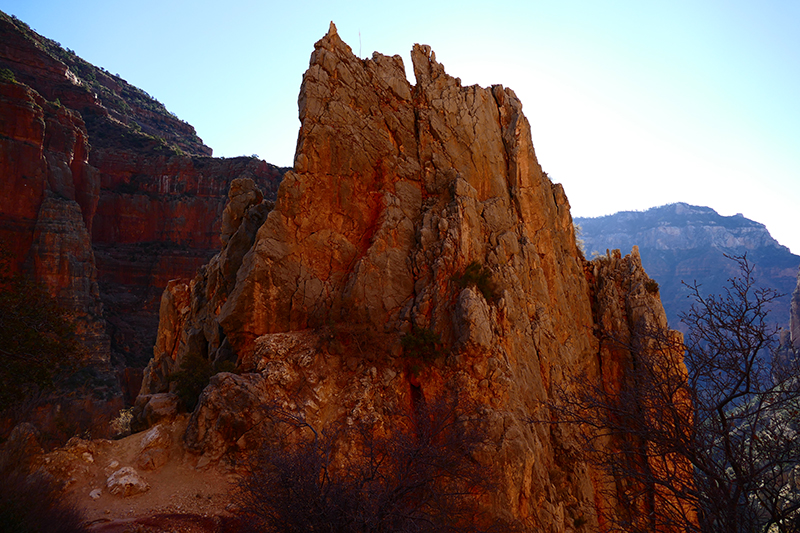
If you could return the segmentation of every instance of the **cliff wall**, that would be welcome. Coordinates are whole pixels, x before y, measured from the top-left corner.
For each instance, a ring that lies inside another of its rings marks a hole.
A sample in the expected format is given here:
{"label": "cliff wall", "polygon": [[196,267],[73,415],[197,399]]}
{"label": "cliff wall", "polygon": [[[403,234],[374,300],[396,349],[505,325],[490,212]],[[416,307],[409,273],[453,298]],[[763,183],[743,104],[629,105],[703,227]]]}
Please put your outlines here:
{"label": "cliff wall", "polygon": [[729,278],[738,274],[738,265],[724,256],[747,254],[748,261],[755,266],[758,285],[770,288],[785,296],[778,299],[771,308],[773,322],[783,328],[790,309],[790,296],[795,285],[800,258],[773,239],[765,226],[741,215],[722,216],[711,208],[680,203],[676,203],[639,212],[622,212],[603,217],[591,218],[577,218],[587,255],[604,254],[610,249],[630,250],[634,246],[638,246],[646,270],[660,285],[661,296],[671,327],[685,329],[680,320],[680,314],[687,311],[692,302],[683,283],[698,282],[709,295],[721,292]]}
{"label": "cliff wall", "polygon": [[12,81],[0,81],[0,150],[4,156],[0,160],[0,242],[8,256],[11,273],[28,271],[75,316],[77,333],[90,350],[93,359],[100,364],[108,363],[110,358],[109,341],[103,321],[94,255],[85,222],[93,216],[98,196],[99,184],[96,169],[88,163],[88,135],[79,114],[47,101],[30,88]]}
{"label": "cliff wall", "polygon": [[[623,259],[618,253],[587,263],[576,246],[569,204],[561,186],[550,182],[537,162],[526,117],[514,92],[504,87],[463,87],[459,79],[449,76],[428,46],[415,45],[411,53],[416,85],[408,83],[402,59],[375,53],[369,61],[357,58],[332,28],[316,45],[299,96],[301,127],[294,169],[283,177],[274,206],[262,201],[252,182],[241,181],[230,191],[225,246],[190,283],[172,282],[162,297],[159,334],[137,404],[145,412],[154,394],[168,390],[168,376],[190,357],[237,361],[241,375],[220,373],[211,380],[192,415],[183,442],[205,463],[223,461],[258,446],[264,416],[259,406],[276,405],[320,429],[334,423],[359,420],[390,430],[415,405],[454,392],[477,403],[492,443],[476,458],[498,473],[503,482],[492,503],[495,509],[550,532],[598,528],[615,508],[600,489],[608,480],[587,466],[573,428],[545,422],[557,389],[572,386],[570,377],[582,374],[612,387],[632,358],[624,350],[608,351],[597,339],[605,334],[624,339],[642,321],[667,324],[658,295],[645,289],[648,279],[637,253]],[[424,330],[439,336],[442,356],[430,361],[417,360],[404,349],[402,338]],[[478,264],[484,272],[483,281],[463,282],[466,271]]]}
{"label": "cliff wall", "polygon": [[170,279],[189,278],[218,251],[221,217],[230,183],[238,177],[252,178],[267,195],[274,195],[284,170],[253,158],[214,159],[191,126],[179,120],[148,94],[86,61],[52,41],[35,33],[22,22],[0,12],[0,68],[4,72],[0,88],[0,222],[0,234],[14,270],[31,274],[79,316],[79,326],[93,359],[108,368],[112,358],[116,367],[142,367],[151,356],[157,328],[159,296]]}

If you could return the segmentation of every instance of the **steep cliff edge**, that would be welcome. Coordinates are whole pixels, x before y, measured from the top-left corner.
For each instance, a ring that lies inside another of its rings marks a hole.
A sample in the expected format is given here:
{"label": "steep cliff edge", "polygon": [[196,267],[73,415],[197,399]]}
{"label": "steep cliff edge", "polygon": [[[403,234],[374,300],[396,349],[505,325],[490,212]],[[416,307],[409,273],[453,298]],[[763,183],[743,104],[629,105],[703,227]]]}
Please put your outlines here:
{"label": "steep cliff edge", "polygon": [[52,293],[78,315],[85,342],[94,360],[107,367],[112,359],[117,367],[143,367],[151,356],[157,328],[159,297],[170,278],[189,278],[219,250],[220,220],[231,181],[244,176],[253,180],[272,199],[284,170],[254,158],[212,159],[211,149],[203,144],[192,127],[168,112],[161,103],[122,79],[88,63],[55,42],[33,32],[25,23],[0,12],[0,170],[2,174],[0,205],[0,235],[14,271],[24,270],[46,284]]}
{"label": "steep cliff edge", "polygon": [[[657,293],[646,290],[648,279],[637,253],[623,259],[616,254],[587,263],[577,248],[568,201],[561,186],[550,182],[537,162],[522,105],[509,88],[466,86],[447,74],[428,46],[415,45],[411,54],[417,85],[407,82],[402,59],[375,53],[370,61],[357,58],[332,28],[316,45],[299,96],[301,127],[294,167],[282,180],[274,207],[261,201],[252,183],[240,182],[230,195],[226,246],[190,283],[173,282],[162,297],[158,341],[137,403],[142,412],[169,387],[169,375],[192,357],[237,361],[242,375],[220,373],[211,380],[189,422],[183,442],[205,464],[222,461],[257,446],[264,416],[258,406],[275,405],[321,428],[331,423],[360,420],[390,430],[401,415],[450,391],[477,402],[492,443],[476,458],[499,474],[502,484],[492,503],[499,511],[550,531],[593,530],[614,507],[599,490],[605,479],[586,465],[572,428],[543,422],[557,386],[570,386],[569,376],[582,373],[611,387],[631,360],[627,352],[600,347],[598,335],[626,338],[640,321],[662,326],[667,323]],[[402,341],[427,330],[440,339],[439,357],[427,361],[414,358]],[[480,265],[482,274],[467,281],[470,265]]]}

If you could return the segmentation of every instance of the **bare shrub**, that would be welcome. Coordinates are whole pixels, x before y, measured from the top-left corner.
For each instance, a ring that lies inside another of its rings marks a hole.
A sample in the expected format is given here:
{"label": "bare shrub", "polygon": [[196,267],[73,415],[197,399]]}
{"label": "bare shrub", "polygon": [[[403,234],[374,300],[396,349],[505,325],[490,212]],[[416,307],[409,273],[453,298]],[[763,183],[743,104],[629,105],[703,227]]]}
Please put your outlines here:
{"label": "bare shrub", "polygon": [[564,388],[550,407],[555,421],[573,423],[582,429],[588,460],[608,474],[607,497],[617,504],[618,515],[607,517],[616,531],[693,531],[735,533],[755,532],[784,533],[800,531],[800,448],[798,414],[800,410],[800,375],[795,354],[780,359],[775,356],[777,330],[767,322],[769,305],[780,295],[756,286],[753,267],[744,256],[731,258],[739,264],[740,275],[730,279],[722,295],[703,295],[698,284],[686,285],[695,304],[681,319],[690,328],[686,341],[668,330],[637,325],[626,339],[604,337],[600,340],[616,352],[628,355],[618,391],[604,383],[597,385],[584,377]]}
{"label": "bare shrub", "polygon": [[237,500],[244,521],[252,531],[279,532],[442,532],[515,531],[514,524],[491,517],[482,502],[494,485],[489,471],[471,457],[486,442],[475,417],[465,416],[455,400],[441,400],[428,405],[422,404],[413,415],[402,417],[398,427],[386,429],[365,423],[357,423],[352,426],[334,425],[319,431],[301,419],[283,413],[277,427],[283,427],[258,454],[240,485]]}
{"label": "bare shrub", "polygon": [[4,448],[0,453],[0,519],[0,531],[19,533],[76,533],[86,531],[81,513],[69,502],[64,499],[62,488],[52,477],[45,473],[32,468],[31,459],[25,449],[12,443]]}

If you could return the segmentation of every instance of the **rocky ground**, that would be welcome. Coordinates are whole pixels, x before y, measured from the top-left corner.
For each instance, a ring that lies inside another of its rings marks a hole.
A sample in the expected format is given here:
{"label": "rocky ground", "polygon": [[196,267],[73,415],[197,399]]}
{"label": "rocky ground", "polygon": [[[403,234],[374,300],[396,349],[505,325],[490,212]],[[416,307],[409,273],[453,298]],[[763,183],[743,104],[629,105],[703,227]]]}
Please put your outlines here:
{"label": "rocky ground", "polygon": [[160,424],[150,429],[119,440],[101,440],[87,441],[73,438],[65,447],[44,456],[44,467],[59,478],[67,480],[66,494],[85,514],[90,531],[109,533],[116,532],[212,532],[235,531],[229,498],[237,478],[235,474],[215,466],[198,464],[197,457],[185,451],[179,443],[188,421],[185,417],[174,422]]}

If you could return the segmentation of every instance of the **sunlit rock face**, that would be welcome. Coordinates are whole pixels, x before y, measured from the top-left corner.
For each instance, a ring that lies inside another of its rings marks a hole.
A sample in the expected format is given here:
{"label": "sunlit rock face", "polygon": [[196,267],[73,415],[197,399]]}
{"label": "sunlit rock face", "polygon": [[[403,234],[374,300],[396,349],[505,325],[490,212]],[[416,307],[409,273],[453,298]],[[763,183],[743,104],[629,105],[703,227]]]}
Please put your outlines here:
{"label": "sunlit rock face", "polygon": [[792,294],[789,329],[792,347],[796,350],[800,350],[800,273],[799,271],[797,285]]}
{"label": "sunlit rock face", "polygon": [[[169,374],[193,353],[216,361],[236,359],[244,375],[218,373],[201,397],[184,438],[187,447],[211,462],[256,446],[263,416],[258,406],[270,405],[291,411],[318,428],[332,422],[364,420],[391,431],[393,421],[418,403],[451,392],[476,401],[492,442],[477,459],[490,465],[503,481],[491,505],[498,511],[549,531],[570,531],[583,522],[592,530],[613,507],[596,488],[604,479],[586,466],[573,428],[531,421],[549,420],[548,403],[559,386],[571,387],[568,377],[583,372],[613,388],[631,357],[623,350],[602,349],[595,334],[623,337],[640,321],[666,324],[658,295],[643,289],[647,278],[637,256],[586,262],[576,246],[568,202],[561,185],[552,184],[537,162],[522,105],[509,88],[462,87],[459,79],[449,76],[428,46],[415,45],[411,53],[416,85],[408,83],[401,58],[375,54],[368,61],[357,58],[332,28],[316,45],[299,96],[301,124],[294,169],[282,180],[273,208],[254,195],[240,202],[241,189],[230,194],[228,220],[241,220],[225,229],[226,246],[192,281],[171,286],[164,295],[156,353],[146,372],[142,395],[167,391]],[[404,357],[401,337],[416,330],[430,329],[441,337],[443,355],[428,363]],[[473,261],[491,271],[488,287],[456,281]]]}

